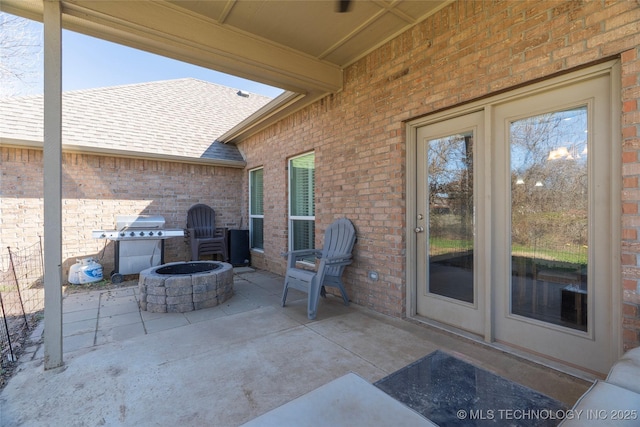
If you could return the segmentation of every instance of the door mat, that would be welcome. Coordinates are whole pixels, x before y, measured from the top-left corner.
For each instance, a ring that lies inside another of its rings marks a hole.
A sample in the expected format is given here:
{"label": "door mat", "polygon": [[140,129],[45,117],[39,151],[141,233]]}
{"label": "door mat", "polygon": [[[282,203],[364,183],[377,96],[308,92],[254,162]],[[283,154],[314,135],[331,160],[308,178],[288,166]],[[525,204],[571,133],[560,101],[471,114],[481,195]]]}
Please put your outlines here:
{"label": "door mat", "polygon": [[374,384],[388,394],[442,427],[453,426],[492,426],[545,427],[557,426],[563,418],[568,408],[562,403],[534,390],[504,378],[438,350],[380,380]]}

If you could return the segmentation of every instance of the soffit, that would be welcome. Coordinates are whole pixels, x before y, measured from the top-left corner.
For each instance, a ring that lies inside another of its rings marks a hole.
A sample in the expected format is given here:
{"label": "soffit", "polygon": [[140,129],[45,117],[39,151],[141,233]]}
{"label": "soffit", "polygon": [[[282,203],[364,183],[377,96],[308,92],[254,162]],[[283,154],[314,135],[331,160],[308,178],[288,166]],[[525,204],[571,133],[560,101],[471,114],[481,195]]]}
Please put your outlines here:
{"label": "soffit", "polygon": [[[407,30],[446,5],[453,0],[353,0],[347,13],[336,13],[337,0],[294,1],[290,0],[140,0],[130,1],[61,0],[64,27],[68,29],[281,88],[304,95],[280,105],[274,100],[274,109],[267,114],[256,118],[249,128],[255,131],[328,94],[340,91],[342,87],[342,70],[389,40]],[[1,0],[0,10],[38,20],[42,20],[42,0]],[[229,140],[237,140],[238,134],[229,136]]]}
{"label": "soffit", "polygon": [[309,1],[247,0],[207,1],[174,0],[170,3],[212,20],[219,25],[230,27],[282,46],[307,54],[316,59],[326,61],[339,67],[344,68],[392,37],[403,32],[436,11],[446,2],[438,0],[381,1],[359,0],[351,2],[349,11],[345,13],[336,13],[336,1],[332,0]]}

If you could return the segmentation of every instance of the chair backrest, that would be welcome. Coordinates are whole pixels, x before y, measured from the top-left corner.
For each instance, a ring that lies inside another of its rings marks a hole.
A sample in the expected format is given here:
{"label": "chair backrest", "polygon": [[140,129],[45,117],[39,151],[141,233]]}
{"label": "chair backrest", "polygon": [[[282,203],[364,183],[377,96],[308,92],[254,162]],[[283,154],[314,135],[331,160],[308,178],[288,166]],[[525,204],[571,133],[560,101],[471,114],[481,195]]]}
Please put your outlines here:
{"label": "chair backrest", "polygon": [[187,229],[194,229],[195,238],[207,238],[214,237],[215,231],[215,213],[214,209],[204,204],[196,204],[189,209],[187,215]]}
{"label": "chair backrest", "polygon": [[[356,238],[355,229],[351,221],[346,218],[342,218],[335,221],[326,229],[322,253],[323,258],[334,256],[340,254],[351,254]],[[345,266],[335,266],[327,268],[326,275],[333,276],[341,276]]]}

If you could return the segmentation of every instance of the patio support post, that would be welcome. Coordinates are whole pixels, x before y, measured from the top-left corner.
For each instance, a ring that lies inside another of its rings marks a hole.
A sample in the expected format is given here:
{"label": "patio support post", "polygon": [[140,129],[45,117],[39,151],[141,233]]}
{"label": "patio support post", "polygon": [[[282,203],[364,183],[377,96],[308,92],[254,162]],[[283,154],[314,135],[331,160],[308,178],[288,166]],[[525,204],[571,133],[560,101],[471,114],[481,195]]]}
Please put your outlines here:
{"label": "patio support post", "polygon": [[61,98],[62,82],[61,43],[62,39],[61,26],[61,5],[59,0],[44,0],[43,6],[44,38],[44,145],[43,149],[44,177],[44,282],[45,296],[44,319],[44,370],[62,366],[62,274],[61,270],[62,258],[62,212],[61,208],[62,186],[62,121]]}

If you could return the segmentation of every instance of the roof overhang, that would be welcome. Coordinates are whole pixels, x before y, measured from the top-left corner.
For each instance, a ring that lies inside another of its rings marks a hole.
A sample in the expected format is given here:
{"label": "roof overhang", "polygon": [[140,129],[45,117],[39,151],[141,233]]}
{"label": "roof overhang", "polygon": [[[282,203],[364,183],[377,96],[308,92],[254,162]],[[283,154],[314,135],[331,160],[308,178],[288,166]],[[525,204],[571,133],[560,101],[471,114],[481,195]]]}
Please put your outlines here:
{"label": "roof overhang", "polygon": [[224,142],[238,141],[329,94],[342,90],[344,69],[371,51],[415,25],[454,0],[354,0],[348,13],[335,13],[336,0],[319,0],[311,2],[301,2],[282,0],[217,0],[213,1],[169,0],[102,1],[88,0],[1,0],[0,10],[35,20],[42,21],[43,1],[60,1],[63,28],[280,88],[287,91],[260,112],[224,136]]}
{"label": "roof overhang", "polygon": [[[242,169],[246,167],[246,161],[240,161],[220,159],[201,158],[145,152],[139,152],[128,150],[121,150],[109,148],[81,146],[72,144],[66,144],[62,143],[62,149],[63,153],[73,153],[115,157],[172,162],[234,168]],[[16,139],[0,137],[0,147],[39,150],[43,150],[43,142],[40,141]]]}

